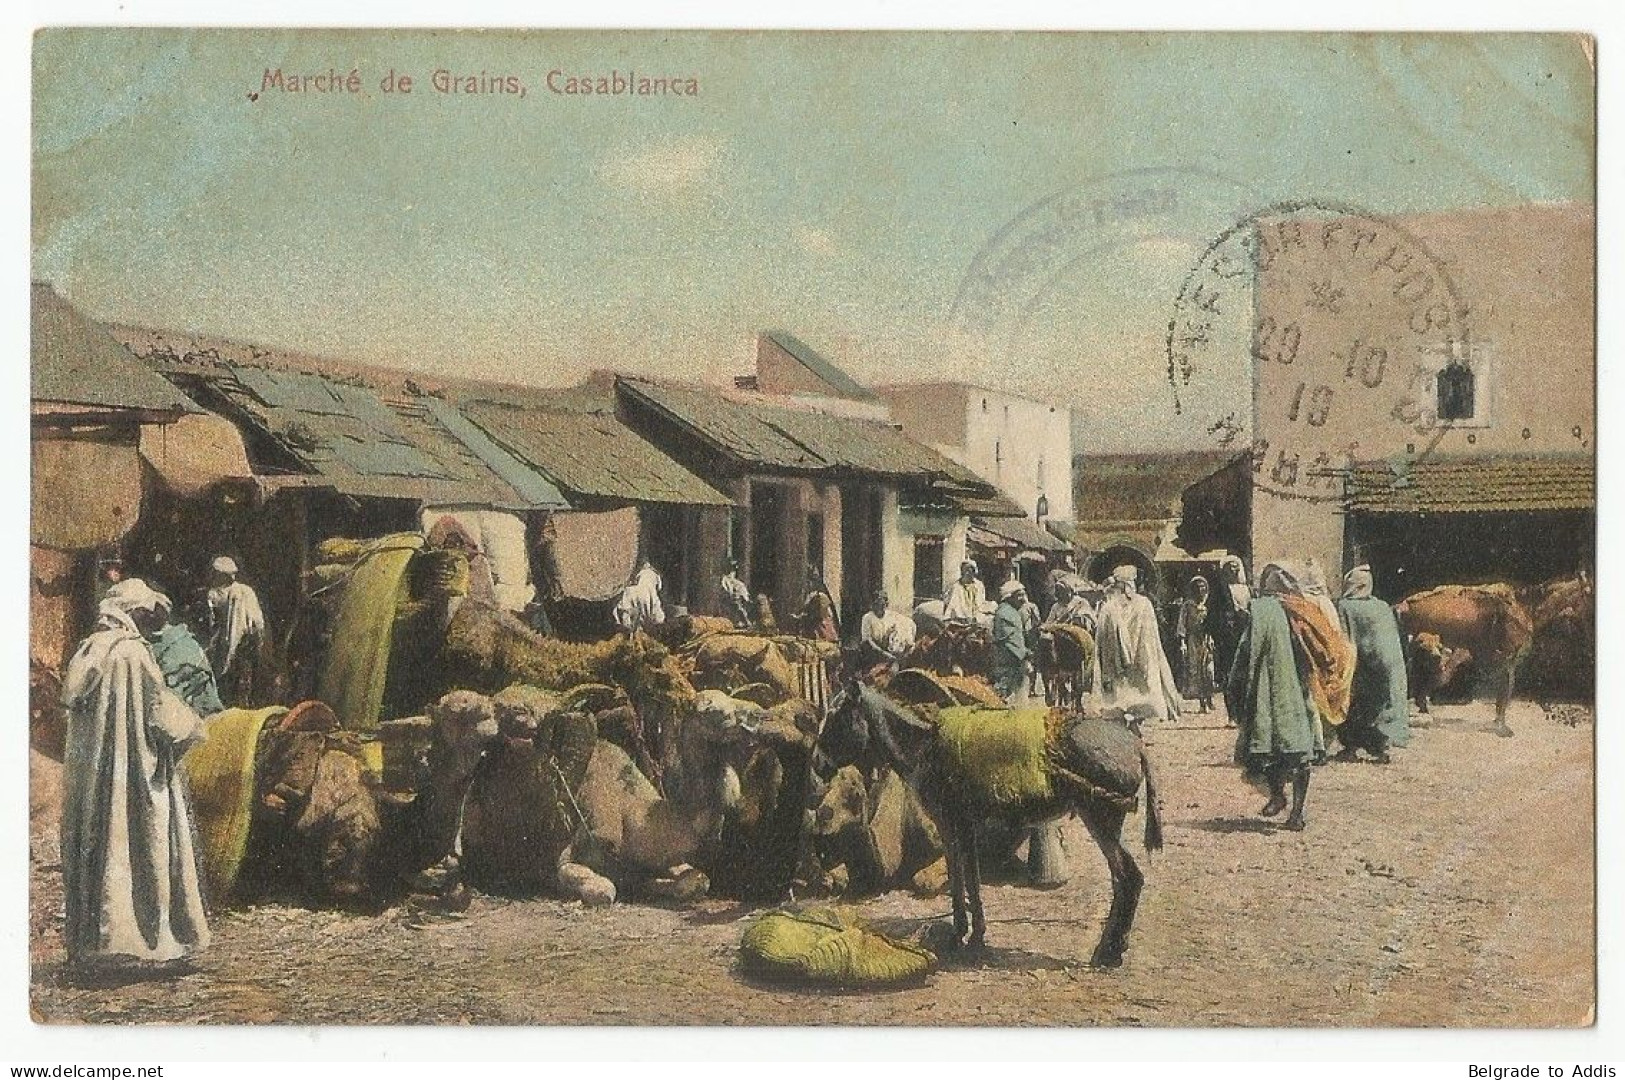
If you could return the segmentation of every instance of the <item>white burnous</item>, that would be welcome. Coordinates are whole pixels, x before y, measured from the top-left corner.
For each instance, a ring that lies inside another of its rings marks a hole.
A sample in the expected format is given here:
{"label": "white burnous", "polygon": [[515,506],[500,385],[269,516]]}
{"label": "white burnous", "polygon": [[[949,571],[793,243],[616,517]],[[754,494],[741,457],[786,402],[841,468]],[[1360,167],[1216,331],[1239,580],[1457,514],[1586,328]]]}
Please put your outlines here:
{"label": "white burnous", "polygon": [[203,735],[203,720],[167,686],[147,640],[167,622],[171,601],[136,578],[114,584],[101,603],[96,628],[81,644],[67,667],[63,695],[68,719],[62,837],[66,911],[65,942],[71,961],[124,960],[163,962],[179,960],[205,947],[209,941],[188,796],[176,769],[181,755]]}

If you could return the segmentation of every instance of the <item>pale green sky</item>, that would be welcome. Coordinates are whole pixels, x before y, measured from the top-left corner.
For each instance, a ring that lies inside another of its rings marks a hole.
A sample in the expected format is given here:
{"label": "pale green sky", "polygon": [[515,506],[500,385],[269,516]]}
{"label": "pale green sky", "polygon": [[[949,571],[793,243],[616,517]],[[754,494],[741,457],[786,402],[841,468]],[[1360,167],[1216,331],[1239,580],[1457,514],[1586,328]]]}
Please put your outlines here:
{"label": "pale green sky", "polygon": [[[1164,376],[1163,337],[1179,282],[1208,240],[1247,213],[1279,200],[1322,199],[1388,213],[1593,197],[1592,70],[1577,38],[1553,36],[559,33],[56,30],[35,39],[34,271],[94,315],[436,372],[565,385],[594,365],[715,380],[750,368],[757,328],[785,327],[868,383],[953,376],[1077,405],[1081,444],[1103,449],[1204,443],[1209,421],[1248,404],[1243,328],[1232,328],[1233,368],[1202,373],[1178,418]],[[643,72],[697,77],[698,98],[563,97],[544,85],[553,68],[572,73]],[[359,67],[366,94],[250,95],[267,67],[313,74]],[[446,97],[427,83],[434,69],[519,76],[527,96]],[[390,67],[419,77],[409,99],[377,92]],[[1089,215],[1123,204],[1139,207],[1120,224],[1096,226]]]}

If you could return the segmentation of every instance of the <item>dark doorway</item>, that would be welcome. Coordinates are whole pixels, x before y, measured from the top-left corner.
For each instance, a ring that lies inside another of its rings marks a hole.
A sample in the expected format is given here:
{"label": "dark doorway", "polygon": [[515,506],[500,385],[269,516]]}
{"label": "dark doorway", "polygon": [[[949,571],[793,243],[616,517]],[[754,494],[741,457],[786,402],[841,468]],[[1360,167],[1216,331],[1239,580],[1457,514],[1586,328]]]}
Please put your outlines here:
{"label": "dark doorway", "polygon": [[841,525],[842,559],[842,585],[840,615],[843,631],[858,627],[874,595],[883,587],[881,514],[882,494],[878,489],[848,484],[841,489],[842,520]]}
{"label": "dark doorway", "polygon": [[782,530],[785,513],[785,492],[779,487],[766,484],[752,484],[750,488],[750,507],[749,522],[750,540],[749,583],[753,594],[778,598],[783,559],[782,542]]}

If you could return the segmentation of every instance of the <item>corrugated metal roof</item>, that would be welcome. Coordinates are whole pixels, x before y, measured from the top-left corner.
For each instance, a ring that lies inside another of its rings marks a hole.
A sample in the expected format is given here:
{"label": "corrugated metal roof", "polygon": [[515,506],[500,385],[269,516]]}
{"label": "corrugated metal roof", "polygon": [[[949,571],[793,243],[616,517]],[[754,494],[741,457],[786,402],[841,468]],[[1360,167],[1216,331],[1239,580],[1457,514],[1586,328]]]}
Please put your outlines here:
{"label": "corrugated metal roof", "polygon": [[453,405],[441,399],[428,397],[420,399],[429,414],[532,506],[567,508],[569,504],[559,489],[551,480],[498,444],[481,428],[459,412]]}
{"label": "corrugated metal roof", "polygon": [[840,395],[860,400],[870,401],[879,400],[878,395],[868,388],[859,383],[848,374],[790,333],[780,330],[766,332],[766,336]]}
{"label": "corrugated metal roof", "polygon": [[1368,462],[1358,463],[1350,475],[1348,504],[1351,511],[1366,513],[1553,511],[1595,509],[1595,463],[1588,457],[1526,455],[1521,456],[1419,461],[1410,463]]}
{"label": "corrugated metal roof", "polygon": [[717,449],[749,466],[790,471],[865,473],[899,478],[942,479],[961,485],[971,492],[991,492],[991,485],[961,465],[910,438],[889,424],[743,400],[709,389],[682,387],[624,378],[617,384],[635,399],[653,406]]}
{"label": "corrugated metal roof", "polygon": [[680,465],[613,416],[602,413],[549,411],[494,402],[463,402],[462,412],[502,447],[525,461],[571,493],[610,500],[695,505],[734,505],[731,499]]}
{"label": "corrugated metal roof", "polygon": [[146,367],[105,328],[78,311],[48,284],[35,282],[31,290],[31,397],[38,401],[181,415],[202,411],[159,374]]}
{"label": "corrugated metal roof", "polygon": [[176,368],[195,393],[210,392],[217,408],[223,398],[228,416],[263,433],[309,472],[278,476],[288,465],[255,460],[256,471],[273,478],[273,486],[328,487],[347,495],[420,501],[428,505],[468,505],[507,509],[555,507],[557,502],[536,503],[513,489],[431,413],[420,398],[387,400],[369,387],[306,372],[220,363]]}

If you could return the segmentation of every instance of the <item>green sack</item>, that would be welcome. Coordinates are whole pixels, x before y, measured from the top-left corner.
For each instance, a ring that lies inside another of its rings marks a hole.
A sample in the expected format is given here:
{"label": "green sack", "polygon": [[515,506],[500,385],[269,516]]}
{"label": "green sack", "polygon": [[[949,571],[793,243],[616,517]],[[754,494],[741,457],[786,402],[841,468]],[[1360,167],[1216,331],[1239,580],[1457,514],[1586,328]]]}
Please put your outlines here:
{"label": "green sack", "polygon": [[741,947],[744,967],[750,973],[766,977],[793,978],[850,989],[886,987],[921,981],[935,969],[936,957],[926,949],[885,936],[844,910],[833,908],[814,908],[798,911],[777,910],[763,915],[744,931]]}

